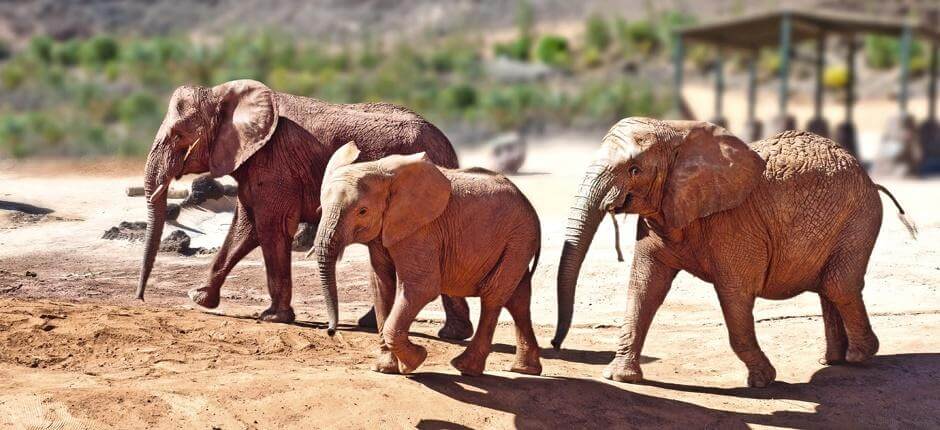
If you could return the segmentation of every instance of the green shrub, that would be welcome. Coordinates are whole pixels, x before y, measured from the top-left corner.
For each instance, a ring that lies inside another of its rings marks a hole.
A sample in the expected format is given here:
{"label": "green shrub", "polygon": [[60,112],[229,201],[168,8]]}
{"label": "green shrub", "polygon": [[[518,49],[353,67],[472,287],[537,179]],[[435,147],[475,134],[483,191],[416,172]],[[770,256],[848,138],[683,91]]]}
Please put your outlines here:
{"label": "green shrub", "polygon": [[27,77],[27,72],[25,67],[22,63],[22,61],[11,61],[0,67],[0,81],[5,89],[9,90],[16,89],[26,81]]}
{"label": "green shrub", "polygon": [[0,116],[0,143],[4,152],[10,156],[16,158],[22,158],[30,154],[30,149],[26,142],[27,125],[22,117],[11,115]]}
{"label": "green shrub", "polygon": [[51,56],[54,63],[66,66],[74,66],[80,61],[82,45],[79,40],[71,39],[70,40],[56,44],[52,47]]}
{"label": "green shrub", "polygon": [[530,58],[532,43],[531,37],[523,35],[511,41],[503,43],[498,43],[494,45],[495,55],[519,61],[528,61]]}
{"label": "green shrub", "polygon": [[475,88],[468,84],[458,84],[446,88],[442,93],[444,103],[447,108],[458,110],[465,110],[477,104],[477,93]]}
{"label": "green shrub", "polygon": [[586,45],[588,49],[593,49],[598,52],[605,52],[610,45],[611,41],[611,34],[610,29],[605,19],[597,15],[593,15],[586,21],[585,38]]}
{"label": "green shrub", "polygon": [[54,42],[49,36],[35,36],[30,41],[28,47],[28,51],[32,56],[34,58],[42,62],[47,63],[51,61]]}
{"label": "green shrub", "polygon": [[581,54],[581,62],[582,66],[589,69],[599,67],[603,62],[603,57],[599,50],[595,47],[587,47]]}
{"label": "green shrub", "polygon": [[112,38],[108,36],[95,36],[84,43],[81,48],[81,58],[83,63],[90,66],[102,66],[118,58],[119,52],[119,47],[116,41]]}
{"label": "green shrub", "polygon": [[646,20],[639,20],[631,22],[627,22],[621,19],[616,22],[618,38],[625,52],[638,54],[643,56],[647,56],[653,53],[659,47],[660,39],[652,23]]}
{"label": "green shrub", "polygon": [[559,67],[567,67],[570,63],[570,56],[568,42],[564,37],[555,35],[546,35],[541,38],[538,43],[535,50],[535,58],[548,65]]}
{"label": "green shrub", "polygon": [[119,101],[116,105],[116,115],[119,120],[126,124],[132,124],[139,121],[150,118],[156,115],[160,115],[161,105],[152,94],[143,91],[139,91],[133,93]]}

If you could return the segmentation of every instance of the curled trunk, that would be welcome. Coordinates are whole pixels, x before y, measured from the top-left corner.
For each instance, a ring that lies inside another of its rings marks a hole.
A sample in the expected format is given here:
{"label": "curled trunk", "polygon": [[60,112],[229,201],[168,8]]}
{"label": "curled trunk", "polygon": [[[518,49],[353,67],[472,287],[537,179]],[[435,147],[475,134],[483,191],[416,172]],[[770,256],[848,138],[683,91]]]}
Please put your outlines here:
{"label": "curled trunk", "polygon": [[558,313],[558,322],[552,345],[559,349],[570,328],[573,312],[575,291],[580,269],[595,233],[605,214],[602,204],[611,188],[613,178],[608,167],[602,164],[595,164],[590,167],[583,180],[573,204],[569,210],[564,244],[557,277]]}

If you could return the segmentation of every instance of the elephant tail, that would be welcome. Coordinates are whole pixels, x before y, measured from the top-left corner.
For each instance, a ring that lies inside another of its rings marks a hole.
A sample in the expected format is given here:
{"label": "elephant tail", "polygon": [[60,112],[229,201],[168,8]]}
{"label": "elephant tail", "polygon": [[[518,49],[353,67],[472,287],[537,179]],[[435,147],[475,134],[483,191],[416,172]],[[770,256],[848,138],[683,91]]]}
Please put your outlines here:
{"label": "elephant tail", "polygon": [[898,201],[893,195],[893,194],[880,184],[874,184],[875,188],[888,196],[892,201],[898,210],[898,217],[907,229],[913,239],[916,239],[918,231],[917,227],[913,220],[906,213]]}

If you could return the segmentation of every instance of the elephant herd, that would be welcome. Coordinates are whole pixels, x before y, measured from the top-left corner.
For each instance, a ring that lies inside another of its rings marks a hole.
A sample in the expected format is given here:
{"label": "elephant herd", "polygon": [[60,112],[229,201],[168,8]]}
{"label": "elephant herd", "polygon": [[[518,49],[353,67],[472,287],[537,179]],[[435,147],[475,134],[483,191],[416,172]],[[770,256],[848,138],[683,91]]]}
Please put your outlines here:
{"label": "elephant herd", "polygon": [[[238,80],[211,87],[181,87],[175,90],[146,162],[145,181],[149,222],[137,295],[142,299],[163,230],[170,181],[191,173],[232,176],[238,183],[237,205],[230,231],[211,265],[204,285],[189,292],[190,299],[205,309],[219,306],[221,284],[238,261],[259,245],[262,250],[272,305],[259,316],[264,321],[292,323],[291,242],[300,222],[317,224],[317,237],[308,256],[315,256],[329,318],[329,334],[334,334],[339,316],[335,265],[348,244],[365,244],[369,251],[374,312],[360,319],[360,325],[374,324],[380,335],[376,372],[411,373],[424,361],[428,352],[408,339],[410,325],[424,306],[441,295],[446,315],[440,338],[472,339],[464,352],[450,362],[464,375],[482,374],[500,311],[507,307],[516,325],[517,349],[512,371],[540,375],[539,349],[530,318],[531,279],[542,247],[538,214],[523,193],[506,177],[480,168],[458,169],[456,153],[443,132],[407,108],[384,103],[342,105],[276,92],[258,81]],[[912,236],[917,229],[885,187],[873,183],[858,161],[834,142],[811,133],[790,131],[748,145],[722,128],[705,122],[625,118],[609,129],[571,204],[557,277],[558,323],[552,345],[560,349],[570,327],[579,272],[598,225],[607,214],[638,214],[637,237],[628,289],[628,305],[616,354],[602,375],[617,382],[641,381],[639,358],[651,321],[680,269],[712,284],[718,295],[733,350],[748,369],[748,386],[763,387],[775,380],[775,370],[757,343],[752,312],[756,298],[785,299],[810,290],[820,295],[826,342],[825,363],[862,362],[879,350],[862,298],[864,275],[883,218],[878,190],[890,196]],[[474,334],[465,297],[481,297],[480,321]]]}

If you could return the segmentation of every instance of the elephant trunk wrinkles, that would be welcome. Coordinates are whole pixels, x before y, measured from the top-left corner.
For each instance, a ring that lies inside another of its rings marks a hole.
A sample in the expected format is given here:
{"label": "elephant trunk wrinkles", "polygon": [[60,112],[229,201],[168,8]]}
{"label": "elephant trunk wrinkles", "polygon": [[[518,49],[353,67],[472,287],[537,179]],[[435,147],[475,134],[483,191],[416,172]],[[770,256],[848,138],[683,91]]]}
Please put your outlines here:
{"label": "elephant trunk wrinkles", "polygon": [[606,213],[601,206],[612,186],[613,178],[610,167],[604,164],[593,164],[587,171],[574,202],[569,211],[564,244],[557,277],[558,313],[558,322],[555,336],[552,343],[555,348],[559,349],[570,328],[573,312],[576,285],[580,269],[597,228]]}
{"label": "elephant trunk wrinkles", "polygon": [[314,251],[318,265],[318,273],[326,305],[329,320],[327,332],[331,337],[335,332],[338,322],[338,303],[336,279],[336,261],[342,245],[338,243],[336,229],[339,218],[339,210],[331,210],[323,213],[321,221],[314,244]]}
{"label": "elephant trunk wrinkles", "polygon": [[166,181],[167,175],[165,169],[167,162],[162,147],[162,138],[158,136],[155,148],[148,157],[145,172],[145,182],[144,187],[147,200],[148,222],[145,243],[145,248],[136,295],[138,299],[143,300],[146,285],[153,266],[162,235],[166,215],[167,197],[166,188],[161,189],[158,194],[151,202],[153,195],[161,185],[170,186]]}

